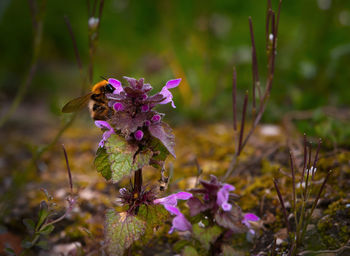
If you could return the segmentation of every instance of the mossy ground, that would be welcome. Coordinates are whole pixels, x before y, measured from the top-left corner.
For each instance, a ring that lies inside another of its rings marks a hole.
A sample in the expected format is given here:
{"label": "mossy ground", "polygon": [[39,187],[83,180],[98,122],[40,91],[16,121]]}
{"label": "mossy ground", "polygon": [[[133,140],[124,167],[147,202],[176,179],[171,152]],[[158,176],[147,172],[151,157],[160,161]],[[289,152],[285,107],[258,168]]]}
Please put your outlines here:
{"label": "mossy ground", "polygon": [[[1,136],[2,145],[0,149],[1,157],[1,225],[4,232],[0,236],[16,250],[20,251],[19,241],[24,238],[25,228],[21,220],[25,218],[36,218],[40,201],[46,199],[40,189],[45,187],[54,198],[57,217],[64,212],[65,198],[70,191],[64,159],[60,145],[56,145],[41,156],[36,162],[31,161],[35,150],[34,145],[48,143],[57,129],[49,128],[40,128],[40,134],[36,128],[29,128],[18,138],[19,130],[11,130]],[[256,239],[252,242],[247,242],[244,235],[236,236],[233,241],[233,250],[246,256],[251,253],[268,252],[274,238],[278,238],[281,242],[277,247],[280,253],[288,247],[288,237],[285,230],[282,212],[273,183],[273,178],[277,178],[288,210],[291,204],[292,187],[288,155],[290,144],[296,153],[296,162],[299,166],[302,160],[301,136],[291,139],[297,143],[291,143],[280,126],[273,127],[277,132],[271,135],[264,130],[267,126],[261,126],[254,135],[245,149],[233,174],[227,181],[236,187],[235,193],[239,196],[238,203],[245,212],[253,212],[262,218],[261,228]],[[35,250],[32,255],[54,255],[60,246],[77,242],[81,255],[99,255],[99,248],[103,248],[103,220],[105,210],[111,207],[117,207],[116,200],[119,188],[129,184],[128,178],[119,184],[106,183],[103,177],[94,169],[93,160],[101,133],[97,128],[78,122],[69,129],[60,140],[60,144],[64,144],[68,153],[75,191],[79,197],[77,205],[69,216],[57,225],[49,239],[50,251]],[[327,185],[308,230],[303,249],[310,251],[315,250],[338,249],[350,241],[350,169],[349,165],[350,153],[347,149],[335,150],[321,149],[319,165],[315,178],[315,188],[311,194],[311,202],[328,170],[332,169],[333,173]],[[198,172],[196,161],[203,171],[201,178],[206,179],[211,173],[221,177],[225,172],[234,153],[234,139],[231,126],[226,123],[200,126],[186,125],[175,129],[177,158],[167,160],[167,170],[174,169],[168,189],[164,195],[181,190],[185,190],[195,186]],[[184,238],[177,234],[170,236],[166,234],[171,225],[169,220],[154,235],[146,245],[136,244],[134,248],[135,255],[170,255],[181,252],[179,244]],[[160,171],[151,167],[144,169],[144,182],[149,185],[156,184],[160,177]]]}

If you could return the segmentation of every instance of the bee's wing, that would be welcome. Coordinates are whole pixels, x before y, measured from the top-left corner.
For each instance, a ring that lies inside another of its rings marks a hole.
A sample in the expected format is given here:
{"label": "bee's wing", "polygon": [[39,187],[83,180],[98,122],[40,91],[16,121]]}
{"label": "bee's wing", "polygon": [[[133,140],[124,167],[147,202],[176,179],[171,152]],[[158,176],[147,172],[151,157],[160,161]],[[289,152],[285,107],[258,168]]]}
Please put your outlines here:
{"label": "bee's wing", "polygon": [[81,109],[85,106],[87,105],[87,104],[90,99],[92,93],[89,93],[89,94],[76,98],[70,101],[63,106],[62,111],[64,113],[68,113],[75,112]]}

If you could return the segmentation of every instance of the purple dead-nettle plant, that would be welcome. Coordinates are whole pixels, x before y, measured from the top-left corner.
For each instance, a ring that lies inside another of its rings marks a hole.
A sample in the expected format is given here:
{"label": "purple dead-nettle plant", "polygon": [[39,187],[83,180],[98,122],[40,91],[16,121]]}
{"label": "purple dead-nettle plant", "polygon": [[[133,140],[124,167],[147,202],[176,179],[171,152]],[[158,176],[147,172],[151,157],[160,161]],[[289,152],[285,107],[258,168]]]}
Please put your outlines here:
{"label": "purple dead-nettle plant", "polygon": [[[174,144],[175,146],[174,136],[169,125],[163,121],[165,115],[154,110],[157,105],[170,103],[174,109],[176,107],[170,90],[180,85],[181,79],[169,80],[159,93],[151,94],[152,87],[149,83],[145,83],[143,78],[139,79],[124,77],[128,84],[124,86],[119,80],[112,78],[106,80],[113,89],[111,93],[106,93],[107,103],[111,113],[106,120],[96,120],[94,124],[104,132],[97,151],[95,165],[97,169],[106,179],[115,183],[130,175],[134,174],[134,182],[127,188],[120,189],[118,201],[123,210],[118,212],[114,209],[109,209],[106,214],[105,231],[107,253],[114,255],[120,255],[142,236],[147,236],[148,232],[153,234],[155,228],[163,225],[170,213],[175,216],[172,222],[170,233],[176,230],[182,231],[191,230],[191,224],[184,216],[177,206],[177,199],[187,200],[192,196],[189,192],[181,192],[159,199],[159,189],[154,186],[143,186],[142,167],[149,165],[163,170],[164,162],[169,154],[175,157]],[[164,175],[162,170],[159,174]]]}
{"label": "purple dead-nettle plant", "polygon": [[224,183],[219,182],[216,176],[210,175],[210,181],[199,180],[202,188],[191,189],[191,192],[195,195],[187,201],[189,207],[191,217],[202,213],[202,214],[212,220],[220,226],[230,230],[235,233],[243,233],[249,231],[253,234],[255,233],[252,227],[251,222],[259,221],[259,217],[251,213],[244,214],[239,206],[234,201],[238,196],[230,192],[235,190],[234,186]]}

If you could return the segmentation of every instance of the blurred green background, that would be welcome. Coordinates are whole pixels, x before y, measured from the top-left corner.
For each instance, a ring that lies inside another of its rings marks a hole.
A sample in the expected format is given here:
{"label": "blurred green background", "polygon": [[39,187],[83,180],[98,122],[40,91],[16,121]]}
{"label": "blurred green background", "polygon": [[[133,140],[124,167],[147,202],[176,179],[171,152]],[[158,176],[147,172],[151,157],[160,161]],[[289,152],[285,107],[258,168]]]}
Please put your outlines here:
{"label": "blurred green background", "polygon": [[[167,80],[177,77],[183,77],[184,81],[175,92],[177,111],[170,111],[176,121],[214,121],[231,119],[231,81],[233,65],[237,65],[239,95],[242,96],[244,91],[251,88],[251,53],[248,21],[248,17],[252,15],[258,55],[259,67],[262,82],[266,80],[265,37],[266,0],[220,0],[216,1],[182,0],[173,1],[159,0],[154,1],[106,0],[102,17],[99,42],[95,60],[94,82],[100,81],[100,76],[122,79],[124,75],[138,78],[145,77],[157,90],[163,86]],[[346,0],[283,0],[279,29],[278,50],[274,85],[264,121],[279,121],[287,111],[311,109],[328,105],[344,108],[350,101],[350,1]],[[85,64],[88,60],[88,14],[85,0],[65,1],[56,1],[48,0],[45,18],[42,47],[37,71],[29,91],[24,100],[24,104],[39,104],[44,103],[53,115],[61,116],[60,109],[66,101],[79,95],[81,79],[74,55],[72,43],[63,18],[64,14],[69,17],[77,40],[79,51]],[[28,69],[32,53],[32,26],[28,2],[21,0],[1,0],[0,5],[0,96],[2,113],[14,96]],[[272,5],[276,11],[278,1],[272,0]]]}

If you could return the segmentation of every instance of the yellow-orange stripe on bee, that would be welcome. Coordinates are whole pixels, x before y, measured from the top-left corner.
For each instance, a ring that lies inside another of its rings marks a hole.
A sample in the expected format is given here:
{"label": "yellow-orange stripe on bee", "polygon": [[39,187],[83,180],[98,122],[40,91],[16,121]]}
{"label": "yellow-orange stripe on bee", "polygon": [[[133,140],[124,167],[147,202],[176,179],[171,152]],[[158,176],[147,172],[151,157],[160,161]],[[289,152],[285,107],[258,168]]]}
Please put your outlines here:
{"label": "yellow-orange stripe on bee", "polygon": [[104,80],[103,80],[99,82],[94,85],[91,90],[93,93],[101,93],[100,88],[108,84],[108,81]]}

